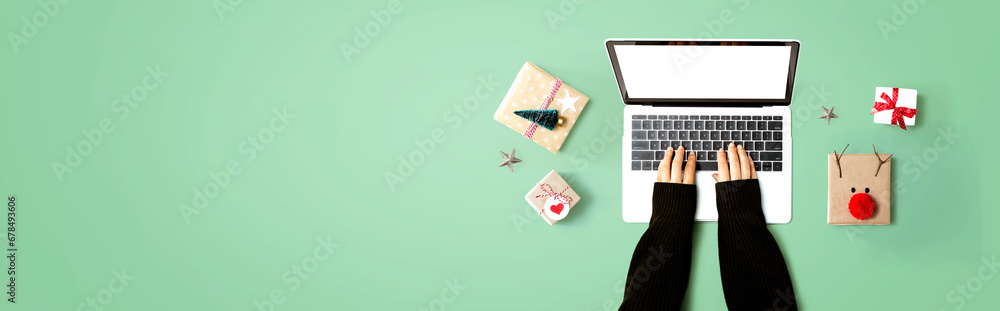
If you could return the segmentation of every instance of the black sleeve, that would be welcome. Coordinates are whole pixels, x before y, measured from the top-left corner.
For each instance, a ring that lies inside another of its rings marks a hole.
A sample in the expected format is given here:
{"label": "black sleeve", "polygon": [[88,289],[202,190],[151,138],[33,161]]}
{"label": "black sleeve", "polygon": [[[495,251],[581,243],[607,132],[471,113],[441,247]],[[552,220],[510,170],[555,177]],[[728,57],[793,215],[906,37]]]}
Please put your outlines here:
{"label": "black sleeve", "polygon": [[718,228],[719,257],[722,282],[726,302],[729,310],[797,310],[792,284],[785,261],[779,247],[767,228],[761,204],[760,186],[756,179],[716,183],[717,208],[719,213]]}
{"label": "black sleeve", "polygon": [[649,227],[640,239],[635,249],[628,272],[623,302],[619,310],[679,310],[684,297],[690,273],[692,238],[692,230],[696,205],[696,187],[692,185],[656,182],[654,186],[652,212]]}

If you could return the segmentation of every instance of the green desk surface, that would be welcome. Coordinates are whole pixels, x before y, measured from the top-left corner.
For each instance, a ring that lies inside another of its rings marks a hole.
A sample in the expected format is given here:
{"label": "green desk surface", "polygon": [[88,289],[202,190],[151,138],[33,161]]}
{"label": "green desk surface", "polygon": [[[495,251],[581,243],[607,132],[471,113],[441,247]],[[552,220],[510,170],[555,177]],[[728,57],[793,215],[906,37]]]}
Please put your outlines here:
{"label": "green desk surface", "polygon": [[[1000,251],[1000,212],[987,196],[996,189],[998,46],[996,1],[659,1],[366,1],[86,1],[6,1],[0,10],[0,28],[7,39],[0,47],[0,176],[0,193],[16,196],[16,304],[5,303],[2,310],[340,310],[612,310],[620,303],[627,264],[645,225],[621,222],[621,101],[602,42],[609,37],[695,37],[799,39],[802,45],[793,105],[793,218],[790,224],[770,226],[788,261],[800,306],[814,310],[994,310],[1000,302],[1000,274],[990,262]],[[555,156],[491,119],[519,67],[530,60],[592,98],[561,152]],[[893,221],[889,226],[832,226],[826,224],[826,154],[849,143],[861,153],[872,143],[893,156]],[[716,224],[699,224],[695,229],[694,265],[685,303],[690,310],[725,309],[718,267]],[[569,178],[582,199],[568,218],[552,227],[532,214],[523,195],[552,168]],[[918,123],[907,131],[873,123],[869,114],[876,85],[919,90]],[[514,171],[498,167],[499,153],[515,147],[522,161]],[[391,190],[384,173],[399,173],[400,156],[417,162]],[[818,105],[835,106],[840,117],[827,126]]]}

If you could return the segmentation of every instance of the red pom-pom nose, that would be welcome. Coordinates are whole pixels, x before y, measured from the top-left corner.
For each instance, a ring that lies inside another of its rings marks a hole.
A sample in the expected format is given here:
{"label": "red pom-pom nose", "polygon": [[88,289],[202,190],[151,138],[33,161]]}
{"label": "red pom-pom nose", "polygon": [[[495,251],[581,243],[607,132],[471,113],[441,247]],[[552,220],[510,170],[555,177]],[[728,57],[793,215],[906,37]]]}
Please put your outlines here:
{"label": "red pom-pom nose", "polygon": [[873,213],[875,205],[873,200],[868,194],[864,193],[856,193],[851,199],[849,203],[849,208],[851,215],[857,219],[862,220],[867,219],[871,217]]}

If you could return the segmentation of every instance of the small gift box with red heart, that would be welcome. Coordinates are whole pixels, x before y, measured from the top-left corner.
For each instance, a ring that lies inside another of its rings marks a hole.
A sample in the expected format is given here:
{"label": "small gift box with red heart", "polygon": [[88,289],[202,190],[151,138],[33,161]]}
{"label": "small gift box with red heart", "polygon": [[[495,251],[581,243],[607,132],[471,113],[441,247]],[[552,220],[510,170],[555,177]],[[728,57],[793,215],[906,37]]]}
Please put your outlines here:
{"label": "small gift box with red heart", "polygon": [[549,173],[529,191],[525,197],[528,202],[545,221],[551,225],[564,218],[574,206],[578,203],[581,198],[555,170]]}
{"label": "small gift box with red heart", "polygon": [[907,126],[911,126],[915,125],[915,119],[917,112],[917,91],[912,89],[907,89],[883,87],[876,87],[876,99],[871,112],[874,119],[874,123],[881,124],[890,124],[906,130]]}

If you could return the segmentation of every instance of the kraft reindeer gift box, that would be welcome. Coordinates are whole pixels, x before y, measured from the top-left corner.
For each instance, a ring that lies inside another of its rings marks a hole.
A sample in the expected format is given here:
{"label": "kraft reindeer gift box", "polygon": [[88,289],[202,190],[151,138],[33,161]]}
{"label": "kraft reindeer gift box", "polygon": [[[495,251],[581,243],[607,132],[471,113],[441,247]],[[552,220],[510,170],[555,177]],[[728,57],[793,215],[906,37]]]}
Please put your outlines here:
{"label": "kraft reindeer gift box", "polygon": [[845,154],[847,147],[839,154],[835,153],[827,155],[829,165],[828,172],[828,224],[837,225],[884,225],[890,223],[891,155],[887,154],[879,154],[873,145],[874,154]]}

